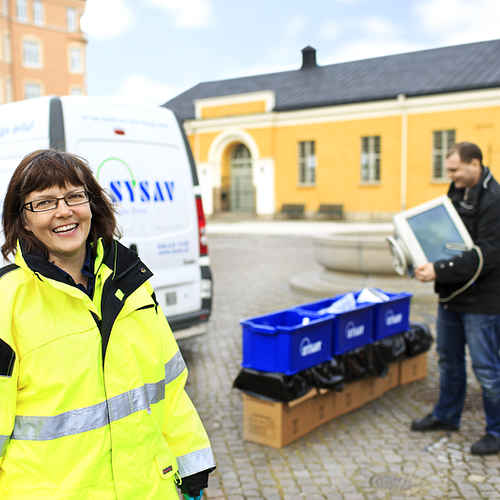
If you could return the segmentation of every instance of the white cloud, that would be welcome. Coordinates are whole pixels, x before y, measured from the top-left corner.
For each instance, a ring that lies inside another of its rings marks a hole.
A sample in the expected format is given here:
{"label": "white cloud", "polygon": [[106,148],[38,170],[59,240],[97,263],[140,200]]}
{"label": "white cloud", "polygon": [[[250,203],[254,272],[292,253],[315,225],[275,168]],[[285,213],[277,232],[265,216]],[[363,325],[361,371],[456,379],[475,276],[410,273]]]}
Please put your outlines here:
{"label": "white cloud", "polygon": [[357,39],[356,41],[350,42],[343,45],[336,51],[324,57],[318,57],[321,65],[325,65],[377,57],[395,54],[410,52],[427,48],[431,48],[431,44],[417,44],[397,39],[380,41],[369,39]]}
{"label": "white cloud", "polygon": [[381,17],[376,17],[367,18],[361,21],[361,27],[364,32],[371,35],[391,36],[395,34],[397,30],[393,23],[391,23],[388,19]]}
{"label": "white cloud", "polygon": [[416,14],[420,17],[423,28],[427,33],[438,37],[442,45],[452,45],[499,38],[500,4],[499,0],[476,0],[472,2],[468,0],[422,0],[414,6]]}
{"label": "white cloud", "polygon": [[128,76],[121,84],[117,92],[107,97],[121,101],[145,104],[161,105],[187,89],[184,88],[178,88],[153,79],[143,74],[136,73]]}
{"label": "white cloud", "polygon": [[289,19],[285,24],[284,29],[284,33],[283,33],[285,37],[290,39],[294,39],[301,35],[304,31],[307,25],[307,17],[301,14],[297,14]]}
{"label": "white cloud", "polygon": [[134,22],[134,18],[132,10],[125,0],[87,0],[85,9],[85,13],[82,17],[81,22],[82,30],[91,38],[103,40],[115,39],[127,32]]}
{"label": "white cloud", "polygon": [[320,28],[320,34],[323,39],[327,41],[331,41],[339,37],[342,30],[339,22],[332,20],[327,20]]}
{"label": "white cloud", "polygon": [[174,21],[175,25],[181,28],[191,28],[209,26],[212,22],[212,8],[209,0],[147,0],[147,3],[166,10],[170,12],[174,15]]}

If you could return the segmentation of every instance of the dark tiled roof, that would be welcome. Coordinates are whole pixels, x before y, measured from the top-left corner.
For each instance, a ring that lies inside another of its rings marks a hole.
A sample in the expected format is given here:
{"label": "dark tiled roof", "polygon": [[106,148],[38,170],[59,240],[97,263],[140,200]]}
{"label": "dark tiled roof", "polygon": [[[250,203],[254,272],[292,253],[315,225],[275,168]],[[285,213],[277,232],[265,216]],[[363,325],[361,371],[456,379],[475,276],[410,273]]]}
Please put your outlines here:
{"label": "dark tiled roof", "polygon": [[201,83],[163,104],[175,112],[181,120],[194,118],[194,99],[231,95],[273,89],[276,93],[276,111],[294,110],[333,105],[373,101],[396,98],[399,93],[410,97],[460,91],[500,87],[500,40],[488,41],[434,49],[337,64],[283,72]]}

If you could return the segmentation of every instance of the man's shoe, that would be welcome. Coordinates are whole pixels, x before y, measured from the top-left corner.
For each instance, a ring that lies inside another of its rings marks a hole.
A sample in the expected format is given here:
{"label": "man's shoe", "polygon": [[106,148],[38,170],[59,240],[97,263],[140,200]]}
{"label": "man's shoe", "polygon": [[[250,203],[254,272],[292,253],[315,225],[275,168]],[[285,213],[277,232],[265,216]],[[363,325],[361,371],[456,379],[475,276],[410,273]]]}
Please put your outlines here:
{"label": "man's shoe", "polygon": [[484,437],[474,444],[471,448],[471,453],[474,455],[484,455],[495,454],[500,452],[500,437],[495,436],[487,433]]}
{"label": "man's shoe", "polygon": [[435,417],[434,417],[432,413],[421,419],[413,420],[411,426],[411,430],[416,431],[434,431],[439,430],[454,431],[458,431],[459,427],[441,421]]}

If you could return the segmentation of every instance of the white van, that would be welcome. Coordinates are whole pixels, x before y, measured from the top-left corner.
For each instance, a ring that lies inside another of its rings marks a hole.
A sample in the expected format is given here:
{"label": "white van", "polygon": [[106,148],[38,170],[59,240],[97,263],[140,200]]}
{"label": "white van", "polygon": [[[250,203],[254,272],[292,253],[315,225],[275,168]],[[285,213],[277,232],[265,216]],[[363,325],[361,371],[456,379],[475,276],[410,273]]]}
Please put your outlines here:
{"label": "white van", "polygon": [[47,148],[61,149],[79,155],[88,160],[98,180],[119,206],[118,222],[123,232],[122,243],[136,251],[154,274],[151,280],[157,297],[177,338],[184,338],[206,332],[212,303],[212,281],[205,232],[205,222],[198,179],[191,151],[182,127],[172,111],[162,107],[131,105],[104,99],[81,96],[51,96],[0,105],[0,203],[2,208],[7,186],[13,171],[25,155],[35,150]]}

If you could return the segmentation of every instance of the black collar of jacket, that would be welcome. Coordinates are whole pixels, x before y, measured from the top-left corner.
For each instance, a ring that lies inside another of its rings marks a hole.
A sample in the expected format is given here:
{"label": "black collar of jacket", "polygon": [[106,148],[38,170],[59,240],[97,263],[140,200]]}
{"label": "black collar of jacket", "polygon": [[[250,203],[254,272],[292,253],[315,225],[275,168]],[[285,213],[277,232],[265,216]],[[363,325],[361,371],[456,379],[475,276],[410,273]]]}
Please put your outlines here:
{"label": "black collar of jacket", "polygon": [[[104,362],[107,346],[113,325],[125,302],[128,296],[148,280],[153,274],[144,264],[135,252],[125,247],[115,240],[109,245],[105,246],[104,251],[103,263],[112,271],[112,275],[105,282],[102,293],[101,306],[102,319],[98,324],[102,338],[102,353]],[[116,293],[119,289],[122,292],[119,299]]]}

